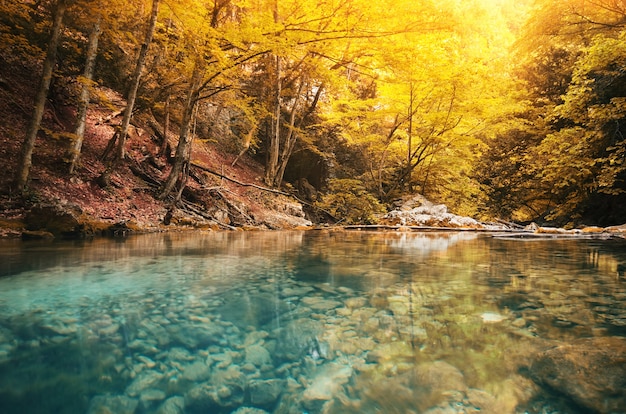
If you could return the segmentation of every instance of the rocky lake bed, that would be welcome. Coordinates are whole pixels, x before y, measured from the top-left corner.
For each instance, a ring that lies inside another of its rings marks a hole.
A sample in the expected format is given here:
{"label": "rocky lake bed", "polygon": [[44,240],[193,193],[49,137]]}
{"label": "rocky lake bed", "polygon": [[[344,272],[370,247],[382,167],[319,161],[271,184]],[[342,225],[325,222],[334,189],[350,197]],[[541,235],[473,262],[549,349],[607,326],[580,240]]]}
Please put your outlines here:
{"label": "rocky lake bed", "polygon": [[[336,252],[325,256],[326,270],[317,267],[320,257],[292,260],[257,254],[239,256],[232,254],[205,257],[197,249],[164,261],[150,255],[102,263],[69,263],[41,272],[28,271],[0,280],[0,401],[23,412],[152,413],[368,413],[381,412],[452,413],[516,413],[531,412],[578,413],[581,406],[600,412],[618,412],[624,408],[623,384],[626,318],[626,290],[619,280],[597,275],[593,284],[573,272],[537,277],[532,267],[519,274],[504,266],[507,276],[499,276],[486,264],[463,265],[445,254],[457,244],[471,243],[477,236],[460,234],[454,238],[449,235],[386,236],[385,246],[404,250],[421,246],[420,255],[431,248],[430,257],[422,256],[414,274],[394,264],[371,266],[383,258],[377,253],[345,262],[356,242],[366,245],[376,237],[365,235],[346,236]],[[299,235],[298,249],[305,249],[307,236]],[[430,275],[433,267],[446,272]],[[37,400],[33,396],[45,396],[45,404]],[[246,251],[256,250],[248,241]],[[602,356],[589,351],[603,349]],[[235,237],[242,244],[246,236]],[[572,372],[585,373],[574,378]]]}

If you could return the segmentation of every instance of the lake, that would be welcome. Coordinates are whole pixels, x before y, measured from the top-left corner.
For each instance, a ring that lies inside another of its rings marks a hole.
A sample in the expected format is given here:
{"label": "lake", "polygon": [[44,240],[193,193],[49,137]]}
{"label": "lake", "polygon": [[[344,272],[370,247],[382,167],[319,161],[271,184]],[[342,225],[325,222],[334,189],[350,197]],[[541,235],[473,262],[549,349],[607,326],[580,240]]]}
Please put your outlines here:
{"label": "lake", "polygon": [[580,338],[626,336],[626,240],[524,240],[467,232],[446,233],[335,231],[298,232],[216,232],[137,235],[121,239],[44,242],[0,241],[0,413],[249,413],[581,413],[586,411],[531,380],[527,372],[531,359],[543,349]]}

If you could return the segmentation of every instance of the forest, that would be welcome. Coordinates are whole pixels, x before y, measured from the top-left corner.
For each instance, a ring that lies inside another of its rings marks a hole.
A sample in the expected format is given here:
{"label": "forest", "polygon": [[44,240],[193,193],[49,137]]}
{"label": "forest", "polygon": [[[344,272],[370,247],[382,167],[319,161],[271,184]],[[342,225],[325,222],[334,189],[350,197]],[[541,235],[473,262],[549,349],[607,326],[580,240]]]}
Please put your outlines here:
{"label": "forest", "polygon": [[[149,130],[155,149],[148,157],[157,167],[151,175],[143,169],[150,196],[172,209],[179,205],[191,180],[197,180],[198,166],[193,154],[202,145],[231,155],[232,166],[246,158],[262,164],[262,175],[254,185],[286,194],[295,193],[313,209],[343,223],[370,223],[403,195],[420,194],[464,216],[524,223],[533,221],[563,226],[623,224],[626,220],[626,130],[626,1],[618,0],[226,0],[3,0],[0,4],[0,94],[4,120],[0,130],[4,143],[20,150],[1,152],[6,162],[1,187],[3,200],[25,205],[41,198],[31,171],[44,164],[69,184],[84,180],[88,170],[93,183],[106,190],[118,172],[137,165],[129,151],[137,126]],[[97,169],[86,162],[94,124],[87,121],[96,106],[113,128]],[[33,83],[27,105],[17,104],[16,83]],[[53,157],[38,157],[38,146],[51,145]],[[116,107],[111,91],[123,96],[123,106]],[[220,171],[220,165],[203,165],[210,172]],[[12,122],[17,115],[26,122]]]}

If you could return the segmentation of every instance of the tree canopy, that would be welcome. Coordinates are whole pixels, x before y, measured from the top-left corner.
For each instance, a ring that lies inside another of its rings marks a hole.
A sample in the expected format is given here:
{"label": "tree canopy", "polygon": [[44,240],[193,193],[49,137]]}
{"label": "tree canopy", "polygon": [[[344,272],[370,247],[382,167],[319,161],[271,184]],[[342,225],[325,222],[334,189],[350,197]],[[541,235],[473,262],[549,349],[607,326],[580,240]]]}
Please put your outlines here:
{"label": "tree canopy", "polygon": [[[8,1],[1,3],[0,33],[4,53],[22,57],[57,53],[59,63],[49,62],[59,77],[72,78],[86,87],[78,103],[89,104],[89,87],[106,86],[121,91],[129,101],[110,166],[123,161],[128,119],[142,114],[164,128],[162,153],[166,152],[168,130],[176,131],[178,138],[170,172],[158,196],[176,201],[185,185],[194,137],[223,143],[225,150],[235,153],[249,151],[265,164],[265,184],[275,188],[304,179],[314,181],[318,191],[352,194],[352,199],[367,200],[373,211],[405,194],[418,192],[464,214],[524,221],[533,220],[617,222],[626,218],[618,207],[625,199],[624,103],[626,98],[626,43],[622,28],[626,23],[626,6],[618,0],[566,0],[555,3],[547,0],[393,0],[232,0],[196,1],[144,0],[130,3],[93,0]],[[317,180],[296,165],[306,153],[325,165],[325,175]],[[76,170],[83,132],[77,127],[66,152],[71,171]],[[20,187],[27,186],[27,164],[15,178]],[[54,20],[61,41],[47,35]],[[25,155],[34,138],[24,138]],[[227,131],[215,125],[228,119]],[[35,113],[31,130],[39,129]]]}

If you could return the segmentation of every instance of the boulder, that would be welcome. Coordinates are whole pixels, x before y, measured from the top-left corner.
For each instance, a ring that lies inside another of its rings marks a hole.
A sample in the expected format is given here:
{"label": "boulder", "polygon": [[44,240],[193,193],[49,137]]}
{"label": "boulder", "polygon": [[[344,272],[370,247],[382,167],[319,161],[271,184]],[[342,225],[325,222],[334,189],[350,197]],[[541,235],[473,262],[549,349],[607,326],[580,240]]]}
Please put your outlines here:
{"label": "boulder", "polygon": [[91,233],[82,222],[81,217],[83,213],[80,207],[71,205],[39,205],[33,207],[26,215],[24,220],[27,231],[45,231],[51,233],[56,237],[67,238],[77,238],[87,235]]}
{"label": "boulder", "polygon": [[626,337],[599,337],[581,339],[569,344],[561,345],[543,352],[536,357],[530,368],[530,375],[533,380],[541,385],[547,386],[561,394],[565,395],[577,404],[595,412],[604,413],[626,412],[626,345]]}

